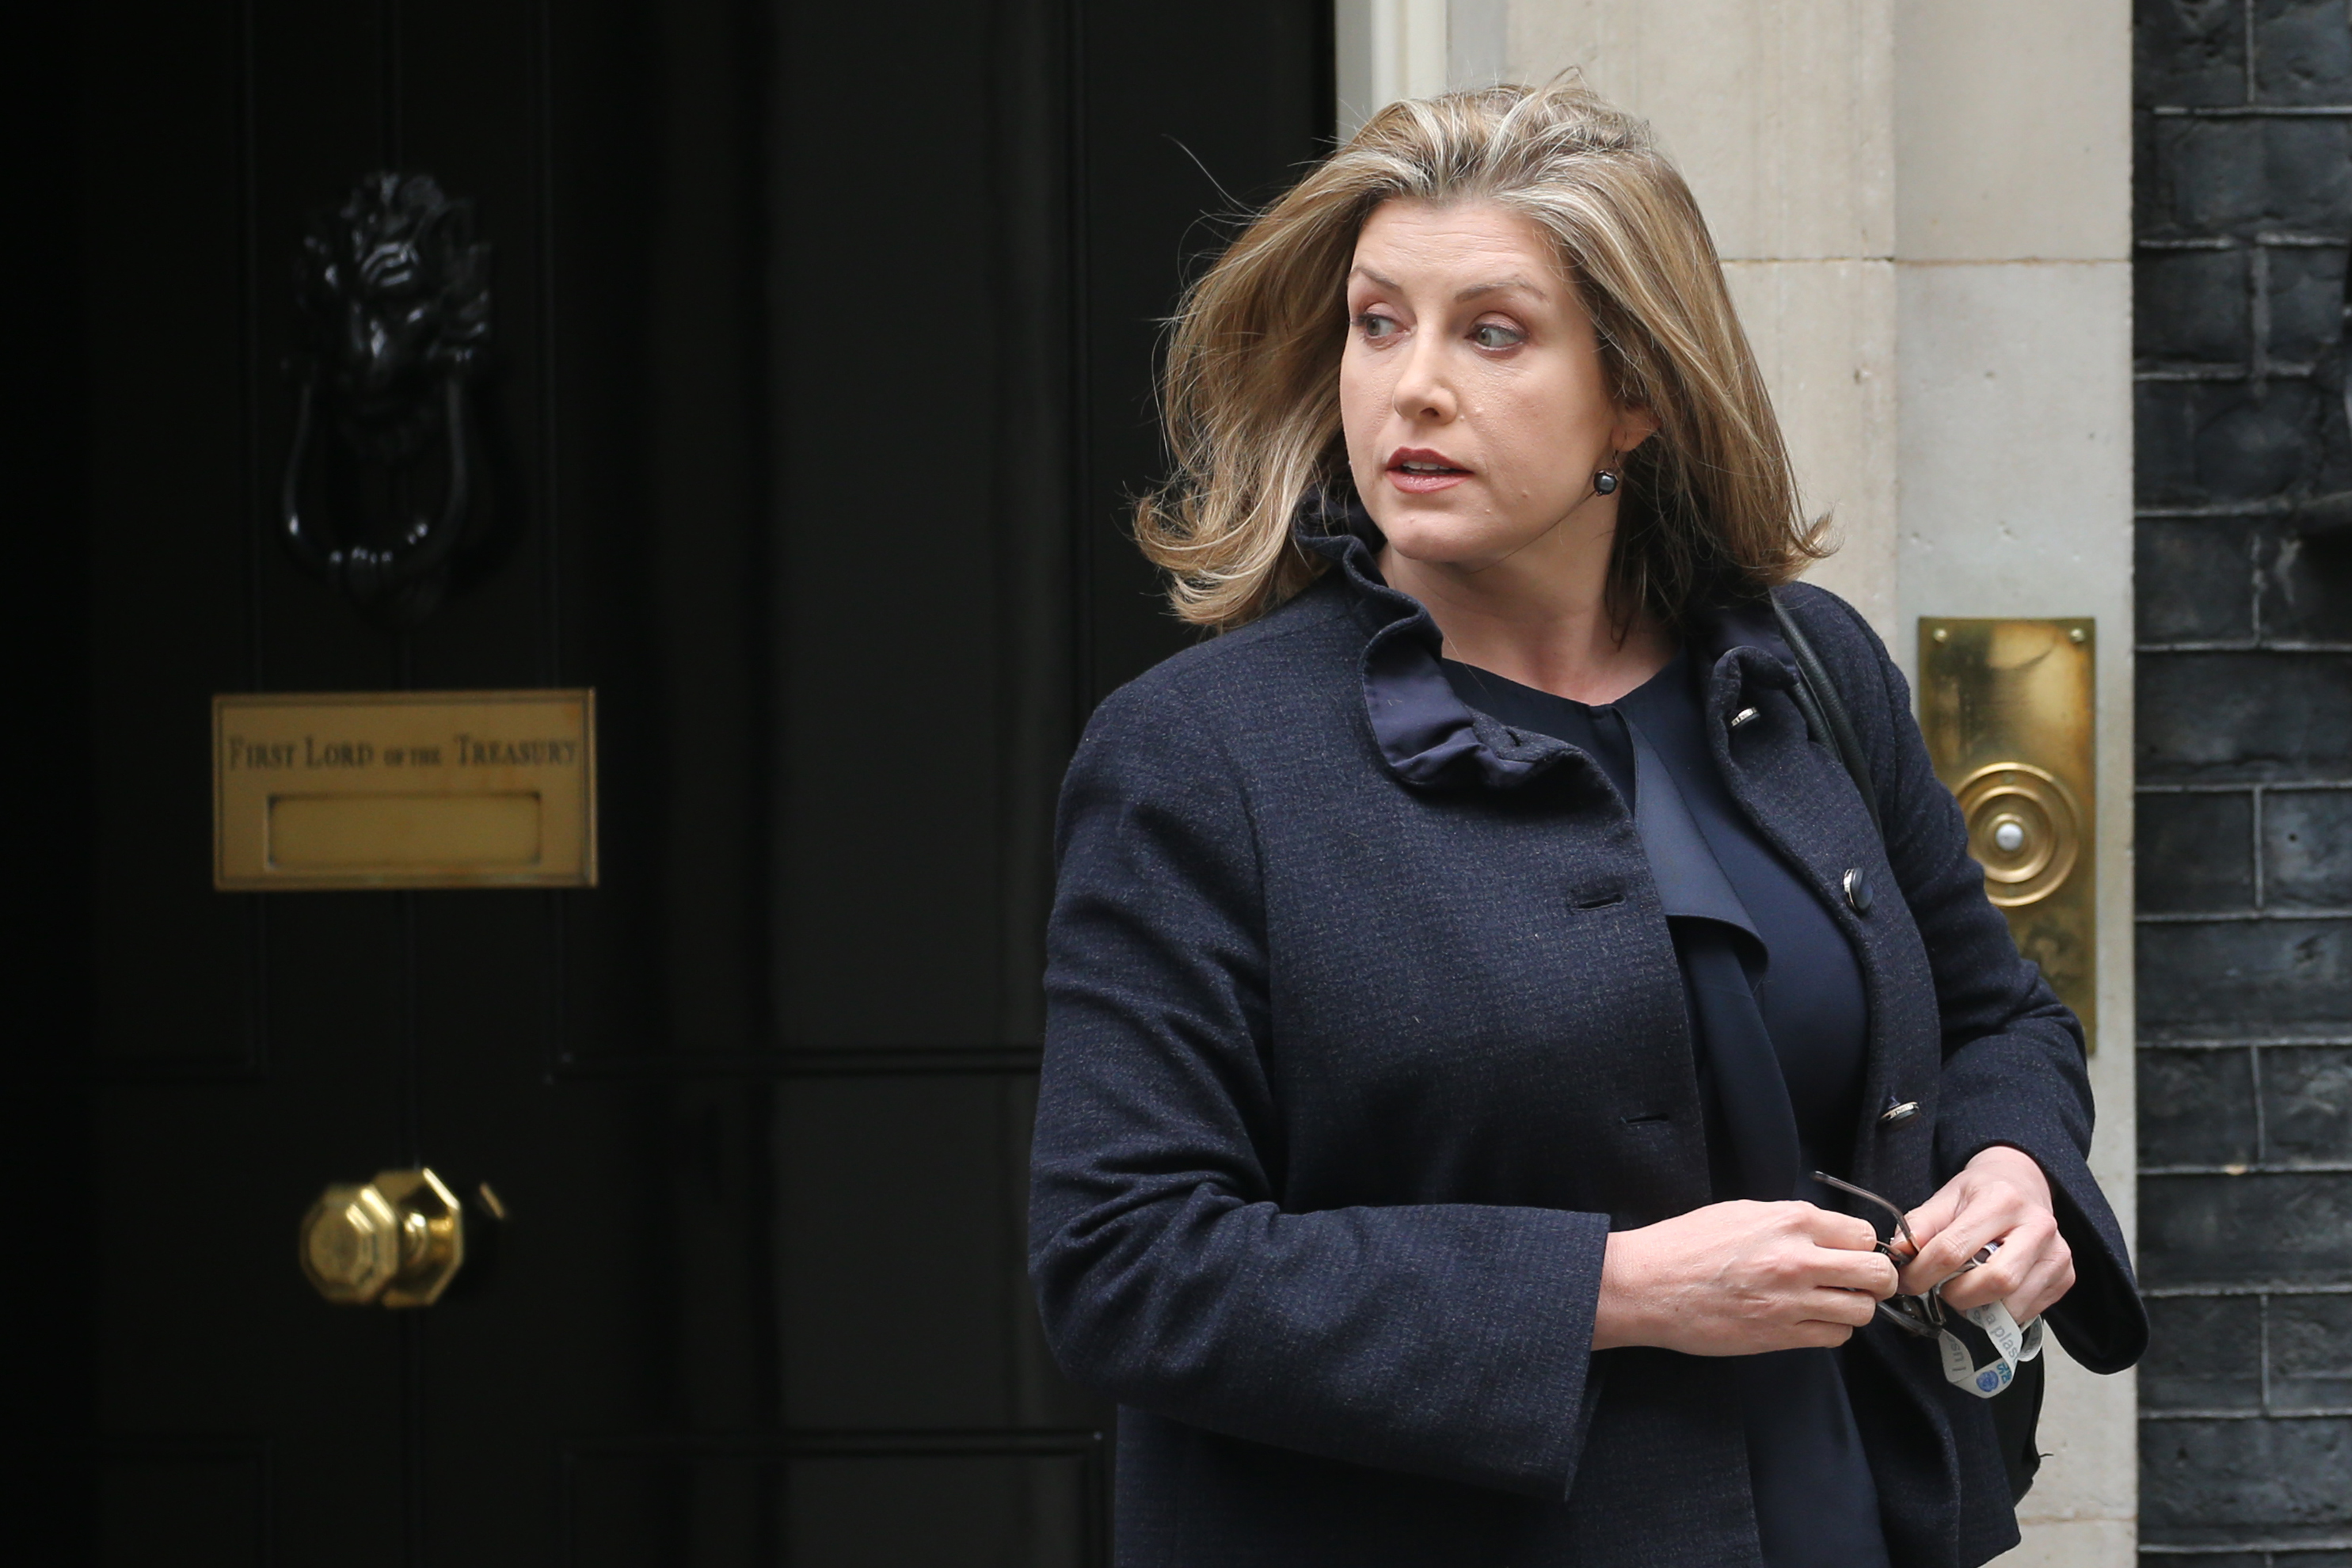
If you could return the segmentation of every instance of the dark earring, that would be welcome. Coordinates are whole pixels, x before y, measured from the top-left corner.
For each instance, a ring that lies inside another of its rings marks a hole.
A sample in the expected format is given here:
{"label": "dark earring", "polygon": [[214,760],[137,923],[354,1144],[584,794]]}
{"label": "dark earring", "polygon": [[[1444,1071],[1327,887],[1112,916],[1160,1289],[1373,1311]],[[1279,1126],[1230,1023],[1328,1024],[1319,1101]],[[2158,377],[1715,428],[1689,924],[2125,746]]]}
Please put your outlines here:
{"label": "dark earring", "polygon": [[1612,494],[1618,489],[1620,482],[1617,474],[1603,468],[1595,474],[1593,483],[1595,493],[1603,496]]}

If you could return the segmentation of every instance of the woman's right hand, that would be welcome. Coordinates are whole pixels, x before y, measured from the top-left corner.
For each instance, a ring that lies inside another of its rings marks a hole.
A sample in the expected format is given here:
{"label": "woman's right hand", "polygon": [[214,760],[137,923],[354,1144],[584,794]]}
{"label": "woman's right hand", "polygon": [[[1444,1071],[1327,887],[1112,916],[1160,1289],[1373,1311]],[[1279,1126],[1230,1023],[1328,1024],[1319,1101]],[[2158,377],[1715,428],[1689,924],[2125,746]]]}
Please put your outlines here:
{"label": "woman's right hand", "polygon": [[1800,1202],[1764,1203],[1738,1201],[1711,1205],[1654,1225],[1608,1236],[1593,1341],[1594,1350],[1644,1344],[1699,1355],[1742,1355],[1797,1348],[1838,1346],[1871,1320],[1876,1302],[1895,1293],[1896,1267],[1874,1249],[1875,1233],[1866,1221]]}

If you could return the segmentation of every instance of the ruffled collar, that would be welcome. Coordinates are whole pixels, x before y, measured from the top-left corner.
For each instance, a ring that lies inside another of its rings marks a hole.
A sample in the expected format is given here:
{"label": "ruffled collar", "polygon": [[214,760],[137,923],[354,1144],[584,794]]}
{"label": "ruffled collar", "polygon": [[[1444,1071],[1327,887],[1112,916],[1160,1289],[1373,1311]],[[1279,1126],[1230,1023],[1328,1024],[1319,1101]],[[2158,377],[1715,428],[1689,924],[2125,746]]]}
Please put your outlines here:
{"label": "ruffled collar", "polygon": [[[1550,737],[1515,729],[1470,708],[1454,693],[1441,667],[1442,633],[1420,602],[1384,583],[1375,552],[1386,542],[1359,500],[1318,494],[1301,507],[1293,529],[1299,546],[1329,560],[1370,635],[1359,663],[1367,718],[1387,765],[1402,782],[1420,788],[1518,788],[1574,757],[1600,773],[1580,750]],[[1710,715],[1727,714],[1748,684],[1787,689],[1795,683],[1795,661],[1775,627],[1769,605],[1755,603],[1717,606],[1695,618],[1688,639],[1692,652],[1710,668],[1706,701]]]}

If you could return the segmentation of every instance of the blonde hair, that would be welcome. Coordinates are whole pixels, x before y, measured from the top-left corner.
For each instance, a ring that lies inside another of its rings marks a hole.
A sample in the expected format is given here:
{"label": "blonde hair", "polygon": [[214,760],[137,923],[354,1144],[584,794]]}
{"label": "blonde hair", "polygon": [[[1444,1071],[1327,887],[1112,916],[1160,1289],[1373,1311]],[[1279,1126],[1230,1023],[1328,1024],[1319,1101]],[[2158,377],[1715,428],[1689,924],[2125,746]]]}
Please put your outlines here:
{"label": "blonde hair", "polygon": [[1759,595],[1826,553],[1823,523],[1806,524],[1770,398],[1730,301],[1712,239],[1686,185],[1641,121],[1613,108],[1570,76],[1542,89],[1501,86],[1391,104],[1255,219],[1184,298],[1172,325],[1162,384],[1162,413],[1177,470],[1136,509],[1135,537],[1149,559],[1169,574],[1175,614],[1197,625],[1228,629],[1261,616],[1303,589],[1328,563],[1292,540],[1292,518],[1309,493],[1349,487],[1338,388],[1347,329],[1343,293],[1358,235],[1375,207],[1391,199],[1494,202],[1542,226],[1595,325],[1604,372],[1619,406],[1647,410],[1659,431],[1625,458],[1609,584],[1610,607],[1622,626],[1640,610],[1678,627],[1703,596]]}

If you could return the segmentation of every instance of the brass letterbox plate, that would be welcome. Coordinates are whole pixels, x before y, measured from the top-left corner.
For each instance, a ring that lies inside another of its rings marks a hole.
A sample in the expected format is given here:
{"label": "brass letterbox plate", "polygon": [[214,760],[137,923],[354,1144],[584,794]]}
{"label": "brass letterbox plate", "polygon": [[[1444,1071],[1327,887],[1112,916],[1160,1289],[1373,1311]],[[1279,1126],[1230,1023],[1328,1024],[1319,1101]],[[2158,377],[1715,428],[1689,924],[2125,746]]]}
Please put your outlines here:
{"label": "brass letterbox plate", "polygon": [[2020,951],[2039,965],[2057,994],[2082,1019],[2087,1039],[2095,1044],[2096,927],[2095,720],[2095,624],[2092,618],[1969,619],[1923,617],[1919,623],[1920,720],[1935,770],[1958,799],[1969,825],[1971,853],[1986,869],[1988,894],[2003,909]]}
{"label": "brass letterbox plate", "polygon": [[223,890],[594,886],[596,879],[593,692],[587,689],[494,691],[218,695],[214,700],[215,880]]}

